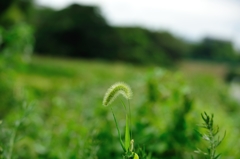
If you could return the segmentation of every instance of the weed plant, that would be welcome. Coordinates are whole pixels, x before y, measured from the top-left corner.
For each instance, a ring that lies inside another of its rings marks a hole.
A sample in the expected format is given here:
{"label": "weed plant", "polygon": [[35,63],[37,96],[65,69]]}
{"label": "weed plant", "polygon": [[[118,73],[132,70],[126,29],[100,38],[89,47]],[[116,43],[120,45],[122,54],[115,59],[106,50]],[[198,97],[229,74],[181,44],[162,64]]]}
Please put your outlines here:
{"label": "weed plant", "polygon": [[206,159],[217,159],[219,158],[221,154],[216,152],[216,148],[220,145],[224,138],[226,134],[226,130],[223,137],[221,138],[218,136],[217,135],[219,131],[219,127],[214,125],[214,119],[213,121],[214,116],[213,113],[210,117],[205,111],[201,116],[204,122],[200,125],[199,126],[207,131],[204,132],[206,133],[201,133],[198,131],[199,135],[200,133],[201,138],[207,142],[207,146],[206,150],[202,150],[199,148],[194,152],[196,153],[203,156]]}
{"label": "weed plant", "polygon": [[134,152],[134,139],[132,139],[131,128],[131,112],[130,101],[129,101],[132,97],[132,91],[130,87],[126,84],[122,82],[117,82],[119,83],[116,83],[109,88],[106,93],[103,100],[103,105],[105,106],[109,106],[117,97],[117,96],[121,94],[122,95],[128,100],[128,107],[123,101],[122,104],[126,112],[125,137],[125,143],[123,143],[121,134],[116,117],[112,109],[112,107],[110,107],[118,133],[119,137],[119,142],[124,152],[123,157],[125,159],[131,159],[129,158],[137,159],[139,158],[137,153]]}

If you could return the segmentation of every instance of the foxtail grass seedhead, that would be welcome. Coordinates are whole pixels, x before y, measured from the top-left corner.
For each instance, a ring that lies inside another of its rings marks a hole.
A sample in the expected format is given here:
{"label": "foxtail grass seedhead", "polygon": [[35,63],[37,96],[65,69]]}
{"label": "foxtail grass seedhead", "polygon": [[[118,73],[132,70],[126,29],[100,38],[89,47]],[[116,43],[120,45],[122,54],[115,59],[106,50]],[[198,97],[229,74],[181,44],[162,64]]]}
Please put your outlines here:
{"label": "foxtail grass seedhead", "polygon": [[118,82],[116,83],[109,88],[105,94],[103,101],[103,105],[106,106],[110,105],[116,98],[119,94],[121,94],[127,99],[131,99],[132,95],[132,91],[131,89],[126,83],[122,82]]}

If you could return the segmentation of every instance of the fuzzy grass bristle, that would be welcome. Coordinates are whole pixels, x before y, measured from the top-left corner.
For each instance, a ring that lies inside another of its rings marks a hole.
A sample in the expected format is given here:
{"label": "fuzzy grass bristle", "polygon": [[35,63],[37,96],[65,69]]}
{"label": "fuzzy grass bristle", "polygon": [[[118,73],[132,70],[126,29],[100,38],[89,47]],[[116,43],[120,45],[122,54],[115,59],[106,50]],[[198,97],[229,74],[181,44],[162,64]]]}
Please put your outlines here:
{"label": "fuzzy grass bristle", "polygon": [[117,96],[121,94],[122,95],[127,99],[131,99],[132,98],[132,94],[133,94],[131,89],[126,83],[122,82],[118,82],[114,84],[109,88],[105,94],[103,101],[103,105],[106,106],[110,105],[116,98]]}

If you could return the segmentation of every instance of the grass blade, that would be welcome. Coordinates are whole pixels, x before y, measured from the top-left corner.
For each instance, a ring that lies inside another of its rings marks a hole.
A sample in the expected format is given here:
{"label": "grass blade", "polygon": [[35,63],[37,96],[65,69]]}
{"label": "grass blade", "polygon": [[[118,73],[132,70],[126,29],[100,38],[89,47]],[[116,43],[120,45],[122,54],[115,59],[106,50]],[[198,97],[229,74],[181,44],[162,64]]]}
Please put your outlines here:
{"label": "grass blade", "polygon": [[126,150],[124,146],[123,142],[121,138],[121,135],[118,125],[115,115],[112,109],[111,107],[111,109],[112,113],[114,118],[115,124],[116,125],[119,137],[119,139],[121,146],[122,147],[124,152],[126,152]]}

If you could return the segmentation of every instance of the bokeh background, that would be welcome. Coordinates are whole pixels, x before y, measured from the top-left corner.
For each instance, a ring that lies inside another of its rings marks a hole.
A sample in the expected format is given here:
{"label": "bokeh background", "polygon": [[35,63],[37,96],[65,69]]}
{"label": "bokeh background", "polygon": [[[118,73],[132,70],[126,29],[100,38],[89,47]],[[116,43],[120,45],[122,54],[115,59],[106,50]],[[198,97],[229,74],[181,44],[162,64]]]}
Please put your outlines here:
{"label": "bokeh background", "polygon": [[[204,158],[193,151],[199,148],[206,149],[207,144],[195,130],[202,131],[197,125],[202,123],[201,115],[204,111],[210,114],[214,113],[214,123],[220,127],[219,137],[223,135],[226,130],[226,136],[216,152],[222,153],[222,158],[231,159],[240,157],[240,13],[240,2],[236,0],[180,0],[160,1],[152,0],[145,1],[109,0],[47,0],[5,0],[0,2],[0,137],[1,157],[5,159],[90,159],[123,158],[113,117],[109,108],[102,106],[103,97],[107,89],[116,82],[123,81],[130,85],[134,95],[131,101],[132,115],[132,130],[135,143],[135,150],[141,158],[152,159],[167,159]],[[112,106],[123,134],[125,113],[120,101],[116,100]]]}

